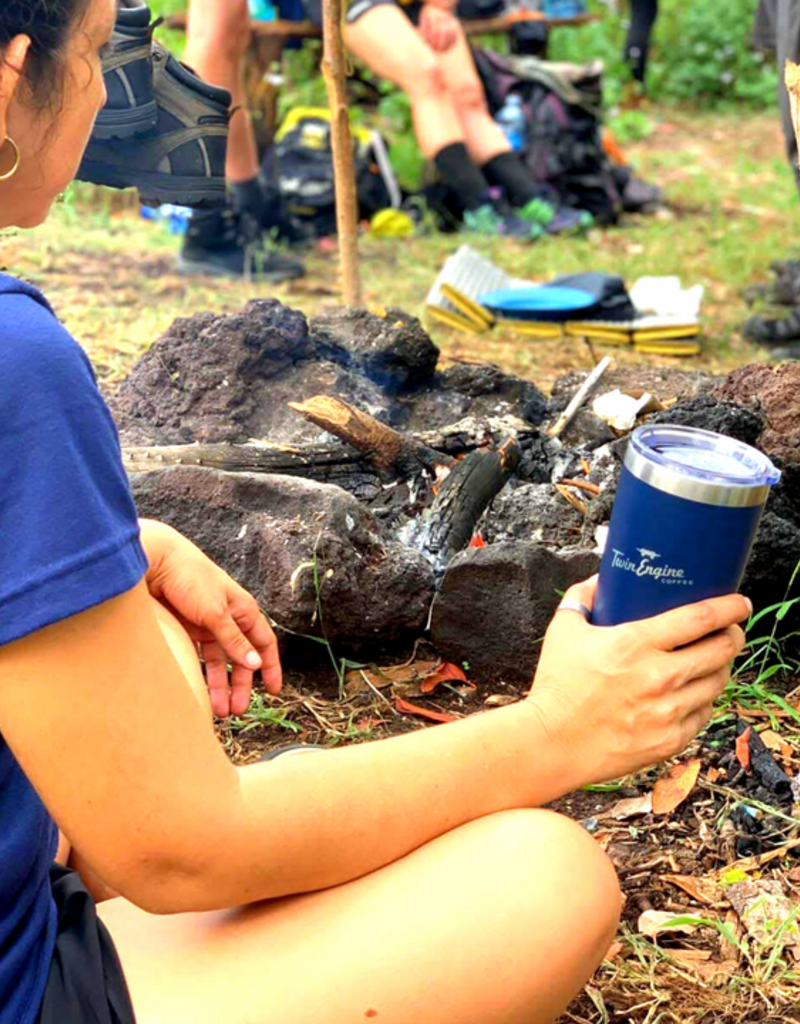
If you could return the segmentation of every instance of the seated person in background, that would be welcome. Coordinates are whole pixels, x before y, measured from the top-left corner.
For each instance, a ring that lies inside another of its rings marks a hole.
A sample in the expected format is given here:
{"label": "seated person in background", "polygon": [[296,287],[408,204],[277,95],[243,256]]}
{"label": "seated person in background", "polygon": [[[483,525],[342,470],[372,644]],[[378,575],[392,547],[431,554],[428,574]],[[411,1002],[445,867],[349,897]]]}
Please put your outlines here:
{"label": "seated person in background", "polygon": [[[465,34],[454,13],[455,0],[425,0],[404,5],[398,0],[351,0],[347,11],[344,38],[348,49],[378,75],[391,81],[409,95],[417,141],[425,157],[433,161],[443,183],[453,191],[464,211],[464,225],[471,230],[529,238],[541,235],[543,228],[574,229],[591,222],[586,214],[563,210],[557,222],[553,207],[542,199],[542,190],[489,112],[484,91]],[[305,0],[310,20],[321,26],[321,0]],[[492,200],[492,187],[501,189],[510,209]]]}
{"label": "seated person in background", "polygon": [[226,209],[197,212],[192,216],[182,250],[180,264],[182,271],[237,276],[249,274],[262,279],[280,280],[297,276],[302,267],[298,261],[264,247],[261,232],[277,233],[278,237],[290,243],[302,240],[295,224],[282,211],[279,197],[262,178],[256,140],[247,108],[243,76],[243,65],[250,37],[248,0],[189,0],[185,62],[204,79],[229,91],[236,111],[230,121],[226,167],[226,176],[230,193],[230,204]]}
{"label": "seated person in background", "polygon": [[[276,640],[256,602],[182,535],[162,524],[138,521],[113,424],[86,357],[33,286],[0,274],[0,1024],[349,1024],[375,1017],[382,1024],[546,1024],[561,1014],[601,961],[617,928],[621,898],[611,863],[584,828],[542,806],[586,784],[619,777],[681,751],[711,717],[712,703],[725,687],[730,659],[741,649],[748,602],[736,594],[614,629],[592,627],[575,607],[558,610],[545,639],[534,689],[518,703],[456,722],[376,742],[239,767],[231,764],[215,736],[212,717],[246,711],[256,669],[273,696],[282,688]],[[0,5],[0,228],[37,226],[74,175],[105,97],[100,56],[114,26],[114,0],[18,0]],[[571,588],[568,598],[591,608],[593,581]]]}

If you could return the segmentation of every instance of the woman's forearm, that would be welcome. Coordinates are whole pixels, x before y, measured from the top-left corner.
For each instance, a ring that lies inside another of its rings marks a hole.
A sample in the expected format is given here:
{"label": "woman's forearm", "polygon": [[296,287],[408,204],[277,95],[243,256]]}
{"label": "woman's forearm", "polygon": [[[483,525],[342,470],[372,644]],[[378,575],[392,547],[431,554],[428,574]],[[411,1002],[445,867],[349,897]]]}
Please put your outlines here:
{"label": "woman's forearm", "polygon": [[546,803],[586,782],[577,763],[544,728],[534,704],[526,702],[434,728],[371,744],[239,768],[241,798],[220,838],[220,850],[209,861],[209,871],[197,884],[203,890],[185,894],[193,908],[229,905],[337,885],[373,871],[454,828],[491,813]]}

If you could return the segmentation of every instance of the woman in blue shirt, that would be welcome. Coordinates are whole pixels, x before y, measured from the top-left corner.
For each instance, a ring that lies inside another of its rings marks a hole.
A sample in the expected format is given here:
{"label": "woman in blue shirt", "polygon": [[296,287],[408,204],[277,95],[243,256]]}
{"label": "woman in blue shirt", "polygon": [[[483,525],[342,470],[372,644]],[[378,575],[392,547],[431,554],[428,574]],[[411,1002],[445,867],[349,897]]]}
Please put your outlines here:
{"label": "woman in blue shirt", "polygon": [[[626,774],[681,750],[707,720],[741,642],[747,601],[735,595],[620,628],[596,629],[573,609],[559,610],[548,633],[533,690],[521,703],[452,724],[376,743],[240,768],[230,765],[214,735],[211,716],[244,711],[257,668],[269,693],[280,692],[281,674],[274,636],[254,600],[174,529],[136,519],[114,428],[85,357],[35,289],[0,274],[0,1024],[131,1024],[246,1024],[340,1024],[377,1016],[386,1024],[520,1024],[553,1020],[591,975],[614,935],[621,904],[612,865],[585,831],[541,805],[585,784]],[[115,22],[114,0],[1,0],[0,5],[0,227],[38,225],[76,169],[104,94],[100,55]],[[574,588],[570,599],[591,606],[592,581]],[[106,899],[95,908],[85,886]],[[56,865],[57,821],[63,836]]]}

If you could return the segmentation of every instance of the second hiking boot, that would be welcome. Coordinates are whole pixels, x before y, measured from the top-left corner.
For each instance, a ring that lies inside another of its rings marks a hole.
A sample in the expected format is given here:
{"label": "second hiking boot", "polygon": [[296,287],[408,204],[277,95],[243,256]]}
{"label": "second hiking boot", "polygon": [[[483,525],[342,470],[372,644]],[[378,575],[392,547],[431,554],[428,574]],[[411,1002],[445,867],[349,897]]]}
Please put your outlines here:
{"label": "second hiking boot", "polygon": [[116,25],[102,63],[104,79],[108,98],[106,104],[98,115],[93,131],[93,139],[104,140],[114,138],[125,139],[150,130],[156,125],[157,109],[153,87],[152,50],[152,33],[158,22],[152,22],[150,9],[139,0],[118,0]]}
{"label": "second hiking boot", "polygon": [[178,260],[178,269],[182,273],[244,278],[250,280],[279,282],[304,276],[305,270],[302,262],[265,247],[258,224],[247,215],[239,214],[229,206],[222,210],[200,211],[195,213],[190,220]]}
{"label": "second hiking boot", "polygon": [[158,113],[156,124],[149,132],[131,139],[91,140],[77,175],[79,180],[115,188],[137,187],[144,205],[157,206],[166,203],[195,207],[222,206],[226,199],[225,164],[231,97],[226,90],[205,83],[158,44],[153,43],[153,87]]}

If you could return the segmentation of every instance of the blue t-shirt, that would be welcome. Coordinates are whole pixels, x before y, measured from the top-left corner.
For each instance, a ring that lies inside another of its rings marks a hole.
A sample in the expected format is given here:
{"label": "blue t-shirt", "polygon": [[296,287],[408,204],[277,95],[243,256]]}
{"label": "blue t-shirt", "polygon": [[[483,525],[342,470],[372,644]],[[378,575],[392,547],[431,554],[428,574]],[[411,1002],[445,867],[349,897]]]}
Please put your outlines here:
{"label": "blue t-shirt", "polygon": [[[140,543],[136,511],[122,464],[115,425],[98,389],[88,358],[56,319],[43,297],[33,288],[0,273],[0,646],[132,589],[142,578],[148,564]],[[0,1024],[32,1024],[40,1007],[55,941],[56,919],[47,876],[55,851],[58,830],[0,734]]]}

